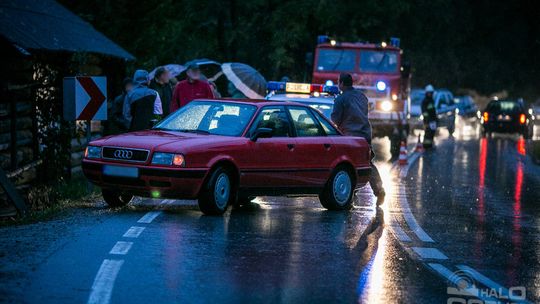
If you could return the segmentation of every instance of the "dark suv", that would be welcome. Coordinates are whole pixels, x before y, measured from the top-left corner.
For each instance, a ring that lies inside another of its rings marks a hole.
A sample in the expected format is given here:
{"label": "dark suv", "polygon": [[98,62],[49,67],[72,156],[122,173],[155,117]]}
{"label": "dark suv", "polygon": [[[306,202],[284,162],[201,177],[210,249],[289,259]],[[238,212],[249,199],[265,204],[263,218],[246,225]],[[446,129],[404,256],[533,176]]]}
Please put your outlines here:
{"label": "dark suv", "polygon": [[519,133],[526,139],[532,138],[533,132],[533,119],[530,113],[526,109],[522,102],[507,100],[491,100],[489,103],[484,111],[483,111],[481,119],[483,130],[482,134],[485,136],[495,132],[500,133]]}

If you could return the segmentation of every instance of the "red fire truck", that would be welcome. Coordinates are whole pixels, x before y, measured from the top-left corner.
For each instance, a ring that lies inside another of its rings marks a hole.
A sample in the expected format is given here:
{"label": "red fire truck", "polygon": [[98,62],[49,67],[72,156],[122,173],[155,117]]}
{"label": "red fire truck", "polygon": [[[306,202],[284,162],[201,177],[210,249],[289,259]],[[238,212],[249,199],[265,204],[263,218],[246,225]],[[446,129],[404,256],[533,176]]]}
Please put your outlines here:
{"label": "red fire truck", "polygon": [[403,51],[399,48],[399,38],[391,38],[389,43],[383,42],[379,44],[360,42],[352,43],[333,40],[326,36],[319,36],[315,54],[313,70],[313,78],[312,83],[320,83],[325,84],[336,83],[341,72],[347,72],[352,75],[355,87],[362,90],[369,99],[369,118],[373,128],[373,137],[383,137],[388,136],[392,143],[392,152],[398,151],[400,140],[405,140],[408,135],[409,129],[408,121],[410,104],[409,94],[410,90],[410,66],[402,62]]}

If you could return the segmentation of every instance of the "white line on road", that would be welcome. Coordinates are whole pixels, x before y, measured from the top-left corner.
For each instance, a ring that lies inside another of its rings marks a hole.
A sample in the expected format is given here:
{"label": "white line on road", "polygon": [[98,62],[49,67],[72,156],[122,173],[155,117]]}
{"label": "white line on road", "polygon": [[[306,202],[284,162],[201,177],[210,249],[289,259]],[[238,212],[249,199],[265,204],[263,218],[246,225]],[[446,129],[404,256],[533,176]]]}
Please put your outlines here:
{"label": "white line on road", "polygon": [[409,227],[417,236],[421,241],[426,242],[434,242],[434,240],[420,227],[410,209],[405,189],[405,185],[401,183],[400,190],[400,196],[402,198],[398,200],[399,203],[403,212],[403,215]]}
{"label": "white line on road", "polygon": [[124,255],[128,253],[131,248],[133,244],[133,242],[118,241],[113,247],[110,251],[109,254],[111,254]]}
{"label": "white line on road", "polygon": [[404,242],[409,242],[413,241],[411,239],[405,232],[397,221],[398,220],[392,219],[390,225],[394,234],[398,239],[399,241]]}
{"label": "white line on road", "polygon": [[158,216],[163,212],[160,211],[151,211],[147,213],[136,222],[141,223],[146,223],[146,224],[150,223]]}
{"label": "white line on road", "polygon": [[114,286],[114,282],[117,276],[120,269],[124,262],[123,260],[112,260],[106,259],[102,263],[93,283],[90,295],[87,304],[105,304],[109,303],[111,298],[112,292]]}
{"label": "white line on road", "polygon": [[418,247],[411,247],[411,249],[423,259],[440,259],[445,260],[443,259],[448,259],[448,257],[436,248]]}
{"label": "white line on road", "polygon": [[145,227],[143,227],[133,226],[129,228],[123,236],[123,237],[130,238],[136,238],[144,231]]}

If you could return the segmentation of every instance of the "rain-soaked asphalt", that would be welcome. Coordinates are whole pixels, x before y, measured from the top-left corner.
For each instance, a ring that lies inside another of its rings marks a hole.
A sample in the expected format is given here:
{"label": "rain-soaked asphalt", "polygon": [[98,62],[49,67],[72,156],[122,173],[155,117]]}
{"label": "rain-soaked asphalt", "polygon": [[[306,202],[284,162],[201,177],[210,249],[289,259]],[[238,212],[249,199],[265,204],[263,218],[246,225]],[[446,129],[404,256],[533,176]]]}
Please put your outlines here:
{"label": "rain-soaked asphalt", "polygon": [[[455,138],[449,138],[443,130],[437,139],[438,147],[422,155],[409,166],[407,177],[399,177],[400,168],[392,166],[385,141],[374,141],[379,164],[388,193],[386,204],[376,209],[369,188],[360,189],[352,212],[330,212],[323,209],[316,198],[259,198],[250,206],[232,210],[222,217],[202,216],[193,202],[179,201],[140,200],[130,207],[110,214],[100,206],[82,211],[90,216],[100,216],[100,220],[86,225],[69,224],[69,233],[46,258],[28,273],[28,285],[18,287],[21,298],[0,297],[15,302],[38,303],[195,303],[219,302],[230,303],[326,303],[330,302],[393,303],[447,303],[449,282],[442,271],[437,272],[433,265],[439,265],[451,273],[465,266],[506,289],[523,286],[528,300],[540,302],[540,205],[538,194],[540,187],[540,166],[533,165],[525,152],[526,145],[515,136],[501,136],[480,140],[473,129],[461,128]],[[417,254],[418,247],[434,250],[444,256]],[[410,211],[404,208],[400,188],[404,188]],[[433,241],[427,243],[415,224]],[[408,147],[412,150],[415,139],[411,137]],[[0,266],[0,274],[7,268]]]}

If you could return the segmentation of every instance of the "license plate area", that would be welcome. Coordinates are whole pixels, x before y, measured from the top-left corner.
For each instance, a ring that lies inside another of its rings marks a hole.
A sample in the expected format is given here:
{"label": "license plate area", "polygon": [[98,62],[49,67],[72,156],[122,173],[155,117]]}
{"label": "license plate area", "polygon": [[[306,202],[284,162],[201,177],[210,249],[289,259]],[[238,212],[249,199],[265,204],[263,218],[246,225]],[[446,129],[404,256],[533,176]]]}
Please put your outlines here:
{"label": "license plate area", "polygon": [[103,168],[103,174],[109,176],[121,177],[132,178],[138,178],[139,176],[139,169],[135,167],[117,166],[108,165],[104,165]]}

